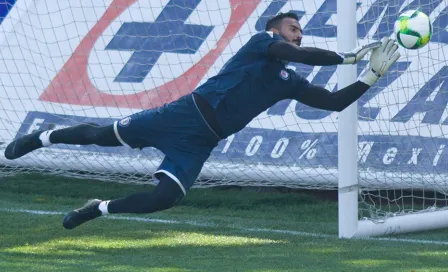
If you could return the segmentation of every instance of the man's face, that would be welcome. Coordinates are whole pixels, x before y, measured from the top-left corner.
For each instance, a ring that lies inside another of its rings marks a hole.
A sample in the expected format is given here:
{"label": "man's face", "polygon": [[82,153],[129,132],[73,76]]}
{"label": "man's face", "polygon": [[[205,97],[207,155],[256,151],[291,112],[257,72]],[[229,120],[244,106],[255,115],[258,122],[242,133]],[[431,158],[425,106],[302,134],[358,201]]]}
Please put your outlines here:
{"label": "man's face", "polygon": [[302,29],[298,21],[292,18],[284,18],[281,22],[280,24],[280,28],[278,32],[279,35],[284,39],[289,42],[291,42],[299,46],[301,45],[302,35]]}

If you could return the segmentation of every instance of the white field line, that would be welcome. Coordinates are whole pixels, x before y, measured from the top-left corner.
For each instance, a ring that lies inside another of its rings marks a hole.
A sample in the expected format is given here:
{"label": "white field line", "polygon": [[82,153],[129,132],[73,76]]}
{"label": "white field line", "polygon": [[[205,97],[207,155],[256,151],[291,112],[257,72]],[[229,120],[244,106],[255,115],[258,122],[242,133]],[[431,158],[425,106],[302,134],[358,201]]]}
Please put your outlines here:
{"label": "white field line", "polygon": [[[180,224],[203,227],[216,227],[233,229],[244,232],[278,233],[299,236],[304,236],[318,238],[333,238],[338,239],[337,235],[324,234],[287,230],[276,229],[256,228],[249,228],[233,225],[220,225],[208,222],[185,221],[158,219],[154,219],[138,217],[120,216],[107,215],[103,217],[104,219],[115,220],[121,220],[139,222],[169,224]],[[418,244],[448,245],[448,241],[427,240],[395,238],[391,237],[366,237],[362,238],[353,238],[357,240],[379,241],[398,242]],[[34,210],[20,209],[0,208],[0,212],[21,213],[26,213],[36,215],[64,215],[65,212],[52,211]]]}

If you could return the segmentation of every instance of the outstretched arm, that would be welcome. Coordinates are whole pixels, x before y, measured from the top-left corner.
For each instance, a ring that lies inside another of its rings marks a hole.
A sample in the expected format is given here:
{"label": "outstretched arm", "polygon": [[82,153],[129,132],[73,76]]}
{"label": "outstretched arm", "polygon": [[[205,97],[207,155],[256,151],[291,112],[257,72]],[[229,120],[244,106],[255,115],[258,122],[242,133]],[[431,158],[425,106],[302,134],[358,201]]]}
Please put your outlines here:
{"label": "outstretched arm", "polygon": [[309,85],[309,87],[299,92],[295,99],[304,104],[316,108],[326,110],[339,112],[343,110],[354,102],[362,96],[370,87],[370,86],[360,81],[358,81],[338,91],[333,93],[326,89],[315,85]]}
{"label": "outstretched arm", "polygon": [[375,42],[355,49],[351,52],[343,53],[337,53],[333,51],[310,47],[300,47],[295,44],[284,41],[279,41],[269,45],[268,52],[269,56],[283,60],[317,66],[325,66],[343,64],[352,64],[356,63],[364,57],[369,51],[379,47],[382,44],[379,42]]}
{"label": "outstretched arm", "polygon": [[268,52],[269,55],[276,58],[293,62],[319,66],[334,65],[342,64],[343,60],[342,56],[332,51],[317,48],[307,47],[300,47],[292,43],[287,42],[283,41],[279,41],[274,43],[269,47]]}
{"label": "outstretched arm", "polygon": [[300,102],[309,106],[321,109],[340,112],[361,97],[379,78],[385,74],[391,65],[397,61],[400,56],[399,52],[397,51],[398,47],[393,40],[383,37],[381,46],[373,51],[371,56],[369,65],[365,71],[359,76],[358,81],[334,93],[329,91],[324,88],[314,85],[308,83],[303,89],[295,94],[295,98]]}

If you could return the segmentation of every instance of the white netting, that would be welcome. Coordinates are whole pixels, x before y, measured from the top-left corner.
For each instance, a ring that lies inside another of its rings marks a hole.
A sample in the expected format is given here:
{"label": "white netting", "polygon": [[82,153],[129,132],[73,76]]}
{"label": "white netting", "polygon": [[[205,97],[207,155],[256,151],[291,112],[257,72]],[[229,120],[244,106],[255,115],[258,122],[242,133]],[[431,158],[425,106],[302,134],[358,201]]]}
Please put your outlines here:
{"label": "white netting", "polygon": [[365,1],[359,8],[364,15],[358,27],[368,26],[374,22],[379,24],[376,30],[369,33],[370,37],[377,39],[382,36],[392,33],[394,22],[401,11],[417,9],[429,15],[433,24],[433,36],[429,45],[418,50],[401,50],[402,56],[397,64],[379,86],[387,84],[389,88],[378,90],[378,94],[360,112],[369,121],[360,123],[359,129],[361,157],[358,165],[365,188],[361,194],[360,216],[378,219],[398,214],[445,208],[447,204],[447,173],[448,159],[445,148],[448,133],[447,124],[448,112],[446,108],[448,101],[448,68],[447,64],[448,50],[447,41],[448,7],[446,1]]}
{"label": "white netting", "polygon": [[[253,34],[264,29],[267,18],[279,12],[293,11],[298,14],[304,33],[303,45],[336,50],[336,0],[318,1],[311,0],[271,1],[247,0],[185,0],[43,1],[22,0],[14,4],[0,26],[0,132],[1,152],[16,137],[38,129],[57,128],[87,122],[105,124],[141,110],[159,106],[192,91],[196,86],[217,73],[223,65]],[[419,9],[429,15],[433,23],[434,35],[429,45],[417,51],[399,49],[403,56],[391,69],[359,102],[359,173],[363,187],[361,216],[383,216],[396,211],[417,211],[433,205],[437,199],[444,207],[448,161],[446,146],[448,68],[446,59],[448,55],[447,4],[442,0],[366,0],[360,2],[357,11],[359,45],[391,35],[394,22],[403,10]],[[226,184],[279,186],[332,189],[337,188],[337,114],[314,109],[292,101],[282,101],[261,114],[241,132],[221,142],[206,165],[197,186],[210,186]],[[13,162],[0,157],[1,172],[5,174],[18,172],[39,171],[75,176],[92,175],[97,178],[125,182],[147,182],[163,156],[152,148],[141,152],[124,148],[60,146],[42,149]],[[337,78],[336,67],[314,67],[292,64],[290,65],[312,82],[336,91]],[[359,72],[367,65],[364,60],[358,66]],[[431,192],[422,195],[422,189]]]}
{"label": "white netting", "polygon": [[[167,0],[158,2],[117,0],[110,2],[71,1],[67,2],[48,1],[44,2],[23,1],[16,4],[1,25],[1,73],[2,149],[14,138],[37,129],[60,128],[85,122],[104,124],[138,111],[159,106],[192,91],[196,86],[218,72],[226,61],[255,33],[263,29],[267,19],[278,12],[293,10],[299,14],[303,26],[307,25],[305,44],[327,47],[335,44],[334,26],[330,27],[333,32],[327,39],[320,33],[319,16],[327,14],[318,11],[322,3],[315,3],[304,12],[307,2],[299,1],[264,2],[243,0],[231,1],[204,0],[200,1]],[[335,115],[330,113],[318,113],[323,116],[310,123],[307,116],[311,109],[289,101],[284,101],[262,114],[243,131],[221,142],[206,165],[197,185],[208,186],[224,184],[258,185],[319,188],[334,188],[337,180],[335,173],[336,152]],[[78,176],[93,173],[98,177],[126,182],[147,181],[162,159],[162,155],[154,149],[146,149],[142,152],[121,148],[82,147],[61,145],[42,149],[13,162],[2,159],[6,172],[15,167],[62,173]],[[301,65],[295,65],[299,72],[311,79],[315,76],[323,86],[335,78],[335,67],[317,70]],[[317,128],[321,134],[315,134]]]}

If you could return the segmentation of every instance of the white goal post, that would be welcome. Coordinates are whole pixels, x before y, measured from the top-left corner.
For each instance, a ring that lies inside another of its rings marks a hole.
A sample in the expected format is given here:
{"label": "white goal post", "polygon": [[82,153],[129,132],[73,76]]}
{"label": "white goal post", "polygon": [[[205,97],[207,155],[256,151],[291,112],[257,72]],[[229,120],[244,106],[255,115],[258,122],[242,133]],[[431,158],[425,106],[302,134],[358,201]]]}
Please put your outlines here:
{"label": "white goal post", "polygon": [[[371,220],[371,218],[359,218],[358,199],[361,189],[359,182],[358,161],[358,108],[356,104],[353,104],[339,114],[338,147],[338,210],[339,238],[348,238],[372,236],[379,236],[445,228],[448,227],[448,209],[428,209],[423,212],[413,213],[393,213],[389,216],[380,220]],[[338,51],[343,52],[348,51],[357,46],[357,34],[356,1],[337,0],[338,39]],[[356,81],[357,75],[356,68],[348,66],[338,66],[338,88],[342,88]]]}
{"label": "white goal post", "polygon": [[[433,37],[427,46],[418,50],[399,49],[402,56],[377,83],[356,103],[341,113],[318,110],[291,100],[281,101],[260,114],[241,131],[223,140],[213,151],[194,187],[207,187],[225,185],[252,186],[268,186],[339,191],[339,235],[344,238],[391,234],[446,227],[448,215],[448,4],[445,0],[141,0],[83,0],[63,1],[7,0],[0,3],[0,176],[36,172],[127,183],[148,183],[164,156],[152,147],[138,151],[123,147],[108,147],[56,145],[38,150],[14,161],[7,160],[3,155],[8,142],[39,129],[56,129],[83,123],[109,124],[126,116],[145,109],[153,109],[189,93],[219,71],[228,60],[256,33],[263,30],[268,18],[280,12],[295,12],[303,29],[302,45],[341,51],[347,51],[385,36],[393,36],[393,25],[401,12],[410,9],[418,9],[427,14],[433,24]],[[366,58],[355,65],[316,67],[293,63],[288,66],[312,83],[334,91],[353,82],[368,62]]]}

